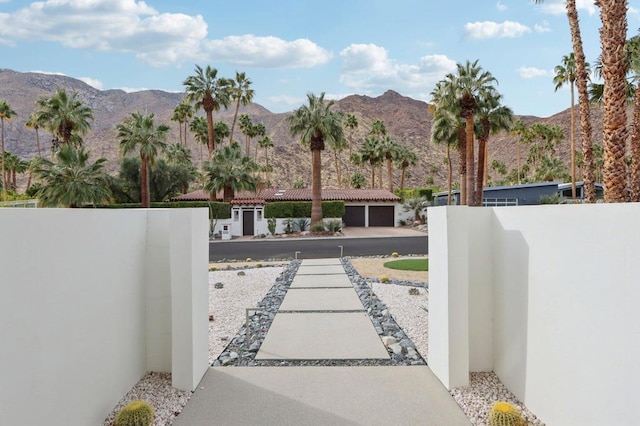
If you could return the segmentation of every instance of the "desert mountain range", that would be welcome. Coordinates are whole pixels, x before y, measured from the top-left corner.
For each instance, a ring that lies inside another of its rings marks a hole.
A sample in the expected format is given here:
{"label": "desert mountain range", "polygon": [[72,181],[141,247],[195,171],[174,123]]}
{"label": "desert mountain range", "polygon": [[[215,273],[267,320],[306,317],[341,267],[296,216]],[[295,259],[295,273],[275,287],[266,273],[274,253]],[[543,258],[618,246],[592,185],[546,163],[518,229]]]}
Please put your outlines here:
{"label": "desert mountain range", "polygon": [[[35,131],[24,127],[29,115],[36,110],[35,100],[43,96],[50,96],[58,89],[64,89],[68,92],[77,92],[79,98],[93,110],[94,118],[92,129],[85,137],[85,144],[94,157],[108,158],[108,170],[113,173],[117,172],[120,155],[114,127],[133,111],[154,112],[157,122],[171,125],[169,142],[178,141],[178,123],[170,121],[174,108],[181,100],[183,94],[152,90],[129,93],[121,90],[98,90],[77,79],[59,75],[17,72],[0,68],[0,99],[5,99],[18,115],[5,123],[5,135],[6,149],[25,159],[36,155]],[[418,153],[419,161],[417,165],[409,169],[410,173],[405,186],[411,187],[424,186],[426,177],[432,176],[435,185],[444,188],[447,180],[446,153],[444,147],[429,142],[432,116],[427,103],[409,98],[390,90],[377,97],[351,95],[336,102],[334,110],[355,114],[360,124],[354,135],[354,142],[360,143],[367,135],[374,120],[379,119],[385,123],[389,134],[399,143],[411,146]],[[300,178],[310,185],[310,153],[291,137],[286,119],[290,113],[274,113],[254,103],[240,109],[240,113],[248,114],[254,123],[263,122],[275,146],[269,153],[269,163],[275,168],[270,177],[273,186],[287,187]],[[489,145],[489,160],[497,159],[506,163],[509,169],[516,166],[517,149],[514,138],[503,132],[490,138]],[[528,124],[539,122],[562,127],[567,137],[558,148],[557,154],[569,165],[569,142],[570,110],[568,108],[550,117],[516,116]],[[328,150],[323,153],[323,186],[337,187],[333,152]],[[595,143],[602,143],[602,114],[599,108],[594,107],[591,112]],[[234,110],[230,108],[213,114],[215,122],[221,120],[231,124]],[[50,151],[51,135],[40,129],[41,142],[47,156]],[[196,163],[200,162],[200,146],[195,146],[190,134],[188,143]],[[244,136],[236,129],[236,139],[244,148]],[[264,162],[264,150],[258,150],[258,162]],[[342,152],[342,161],[347,165],[348,151]],[[397,188],[401,176],[398,170],[394,179]],[[370,171],[366,168],[360,171],[368,179]],[[454,152],[452,159],[455,173],[457,158]],[[567,107],[571,101],[567,95]],[[580,142],[578,133],[577,147]],[[386,187],[386,170],[384,174]]]}

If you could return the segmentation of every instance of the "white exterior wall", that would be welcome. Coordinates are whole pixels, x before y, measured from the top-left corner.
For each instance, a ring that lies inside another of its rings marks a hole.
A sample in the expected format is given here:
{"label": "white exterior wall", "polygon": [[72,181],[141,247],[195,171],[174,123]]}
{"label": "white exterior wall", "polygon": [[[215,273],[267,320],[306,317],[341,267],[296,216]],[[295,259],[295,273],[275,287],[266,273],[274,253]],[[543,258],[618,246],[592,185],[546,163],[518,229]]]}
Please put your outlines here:
{"label": "white exterior wall", "polygon": [[[0,417],[5,424],[99,425],[123,395],[148,371],[172,371],[173,378],[192,390],[195,377],[207,368],[207,331],[200,323],[207,320],[208,298],[193,300],[191,312],[176,310],[170,298],[180,298],[182,293],[205,294],[209,284],[206,275],[208,254],[206,209],[140,210],[44,209],[0,209],[0,345]],[[178,337],[183,335],[202,343],[176,349]],[[185,249],[192,255],[189,261],[180,255]],[[175,365],[176,359],[187,360],[178,369]],[[180,226],[182,234],[172,231]]]}
{"label": "white exterior wall", "polygon": [[[635,406],[638,398],[637,381],[640,376],[640,309],[640,271],[636,266],[637,255],[640,251],[640,204],[603,204],[598,205],[544,206],[484,208],[448,207],[429,209],[430,235],[430,295],[441,295],[430,302],[430,342],[429,363],[445,385],[451,386],[450,376],[465,376],[464,362],[456,362],[457,357],[469,354],[470,371],[493,369],[514,394],[548,425],[579,425],[632,424],[636,422]],[[455,322],[466,321],[462,312],[453,324],[443,325],[436,322],[443,311],[464,310],[464,290],[453,296],[453,290],[461,286],[460,281],[437,272],[456,268],[468,271],[468,306],[469,335],[465,340]],[[467,342],[467,348],[462,344],[458,354],[445,342],[452,337]],[[441,359],[455,369],[434,368],[433,361]],[[433,340],[431,334],[433,325],[443,337]]]}

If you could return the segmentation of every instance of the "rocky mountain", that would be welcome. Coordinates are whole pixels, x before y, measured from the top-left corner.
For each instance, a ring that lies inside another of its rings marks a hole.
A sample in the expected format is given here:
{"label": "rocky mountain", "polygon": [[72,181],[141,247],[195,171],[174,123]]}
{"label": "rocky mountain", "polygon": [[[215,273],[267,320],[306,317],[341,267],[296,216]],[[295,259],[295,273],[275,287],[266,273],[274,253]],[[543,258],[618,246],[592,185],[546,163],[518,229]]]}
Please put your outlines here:
{"label": "rocky mountain", "polygon": [[[36,110],[35,102],[39,97],[52,95],[58,88],[73,92],[93,110],[94,120],[91,132],[85,138],[86,145],[94,157],[108,158],[109,170],[114,173],[118,168],[119,152],[114,127],[133,111],[153,112],[158,123],[171,125],[170,142],[179,140],[177,123],[169,121],[174,108],[181,100],[183,94],[152,90],[130,93],[119,90],[100,91],[79,80],[65,76],[34,73],[22,73],[0,68],[0,99],[5,99],[18,114],[14,119],[5,122],[5,135],[6,149],[24,158],[36,155],[35,131],[24,127],[29,115]],[[430,143],[432,115],[427,103],[409,98],[390,90],[378,97],[353,95],[336,102],[335,110],[356,115],[359,125],[354,134],[355,151],[370,129],[371,123],[377,119],[384,121],[389,134],[399,143],[409,145],[418,153],[419,163],[409,170],[406,186],[423,186],[428,175],[433,177],[435,185],[444,189],[447,177],[446,154],[444,147]],[[269,153],[269,162],[275,169],[269,178],[274,186],[288,187],[298,178],[310,184],[310,153],[291,137],[286,119],[291,113],[273,113],[255,103],[240,109],[240,113],[248,114],[255,123],[262,121],[275,146]],[[513,138],[504,133],[491,137],[489,150],[490,160],[497,159],[506,163],[509,169],[516,166],[517,146]],[[569,164],[569,141],[570,114],[568,109],[548,118],[517,116],[527,123],[539,122],[562,126],[568,138],[558,148],[558,155]],[[328,187],[337,187],[334,156],[331,150],[323,152],[323,184]],[[597,107],[592,110],[595,142],[601,143],[602,125],[601,112]],[[234,108],[213,114],[215,121],[222,120],[230,125],[233,118]],[[49,155],[51,135],[40,129],[41,144]],[[343,169],[348,168],[352,173],[358,169],[348,163],[348,152],[344,151],[339,159]],[[197,163],[201,161],[201,149],[189,137],[189,144]],[[237,128],[235,138],[244,148],[244,137]],[[264,163],[264,150],[257,150],[257,162]],[[359,171],[368,178],[370,174],[368,167]],[[454,151],[452,160],[455,174],[457,159]],[[400,173],[396,171],[394,180],[398,186]],[[255,139],[250,151],[256,156]]]}

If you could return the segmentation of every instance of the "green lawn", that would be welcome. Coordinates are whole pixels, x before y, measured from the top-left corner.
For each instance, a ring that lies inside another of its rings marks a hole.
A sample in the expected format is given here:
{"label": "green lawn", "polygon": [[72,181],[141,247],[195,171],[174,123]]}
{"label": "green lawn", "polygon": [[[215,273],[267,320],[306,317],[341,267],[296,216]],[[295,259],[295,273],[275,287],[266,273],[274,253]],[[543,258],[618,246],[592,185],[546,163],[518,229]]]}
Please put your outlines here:
{"label": "green lawn", "polygon": [[402,260],[397,260],[386,262],[382,265],[386,268],[398,270],[417,271],[428,271],[428,259],[400,259]]}

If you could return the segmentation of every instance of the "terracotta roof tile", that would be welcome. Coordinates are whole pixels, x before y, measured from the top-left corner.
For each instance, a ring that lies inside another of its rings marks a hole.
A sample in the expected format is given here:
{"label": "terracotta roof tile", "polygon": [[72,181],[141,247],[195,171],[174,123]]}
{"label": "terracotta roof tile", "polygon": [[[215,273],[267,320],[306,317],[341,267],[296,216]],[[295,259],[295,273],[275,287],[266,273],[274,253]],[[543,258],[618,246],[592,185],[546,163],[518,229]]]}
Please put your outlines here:
{"label": "terracotta roof tile", "polygon": [[[322,200],[327,201],[337,200],[352,201],[378,201],[399,202],[401,198],[387,190],[381,189],[322,189]],[[307,188],[303,189],[289,189],[269,188],[261,191],[258,196],[266,201],[311,201],[311,189]]]}

